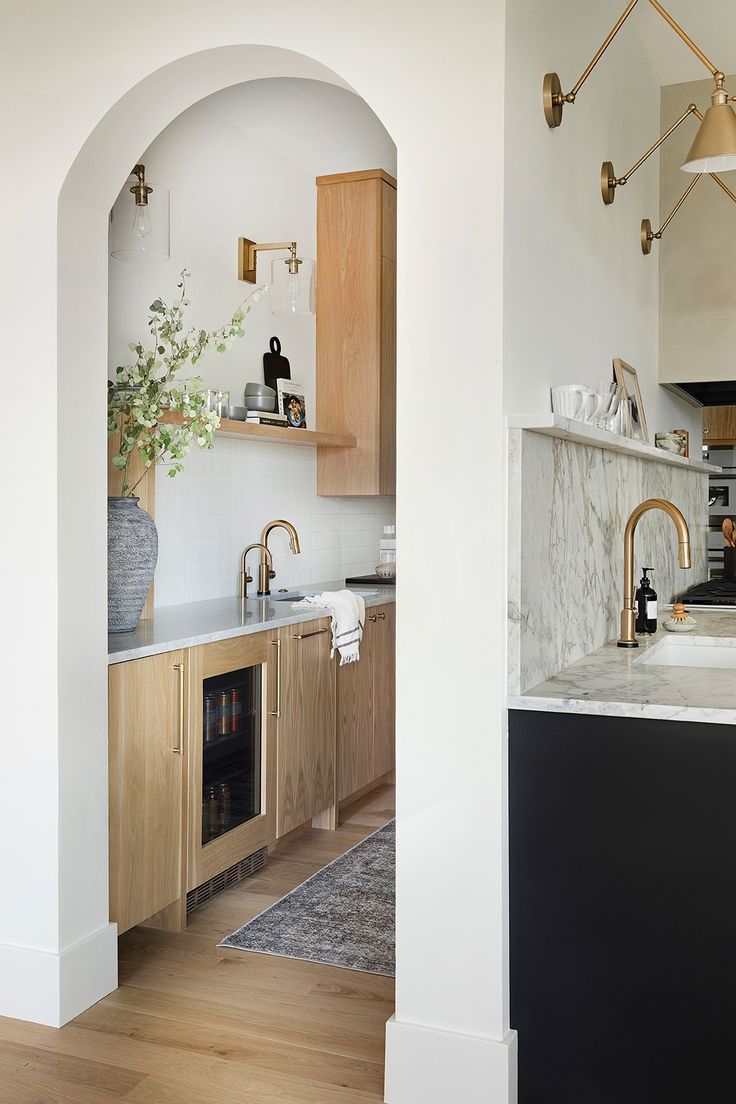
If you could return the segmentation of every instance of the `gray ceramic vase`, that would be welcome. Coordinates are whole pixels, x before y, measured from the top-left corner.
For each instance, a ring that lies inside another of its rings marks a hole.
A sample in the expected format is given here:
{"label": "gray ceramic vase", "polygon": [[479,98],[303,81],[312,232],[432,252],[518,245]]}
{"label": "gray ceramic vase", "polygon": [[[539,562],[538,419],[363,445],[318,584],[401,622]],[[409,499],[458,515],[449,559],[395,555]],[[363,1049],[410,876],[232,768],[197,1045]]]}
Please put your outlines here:
{"label": "gray ceramic vase", "polygon": [[158,536],[155,523],[151,516],[139,507],[139,499],[135,497],[108,497],[108,632],[130,632],[137,627],[153,578],[158,554]]}

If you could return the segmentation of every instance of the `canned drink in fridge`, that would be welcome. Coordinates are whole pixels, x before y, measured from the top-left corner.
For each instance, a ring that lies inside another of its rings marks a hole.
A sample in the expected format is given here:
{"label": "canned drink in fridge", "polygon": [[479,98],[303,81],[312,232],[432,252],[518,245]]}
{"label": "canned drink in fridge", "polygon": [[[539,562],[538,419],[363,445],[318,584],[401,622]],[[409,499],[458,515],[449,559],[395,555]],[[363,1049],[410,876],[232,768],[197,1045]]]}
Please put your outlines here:
{"label": "canned drink in fridge", "polygon": [[218,788],[219,809],[221,820],[221,828],[223,832],[228,831],[230,826],[231,814],[231,792],[228,783],[221,783]]}
{"label": "canned drink in fridge", "polygon": [[203,732],[204,742],[209,743],[216,739],[218,729],[217,720],[217,699],[215,694],[206,694],[204,701],[204,711]]}
{"label": "canned drink in fridge", "polygon": [[231,712],[231,732],[237,732],[240,730],[242,710],[241,692],[239,688],[232,688],[230,692]]}
{"label": "canned drink in fridge", "polygon": [[231,731],[231,725],[232,709],[231,705],[230,692],[226,690],[219,693],[218,698],[218,735],[228,735]]}
{"label": "canned drink in fridge", "polygon": [[220,808],[217,791],[214,786],[209,788],[207,795],[209,833],[209,839],[212,839],[221,834],[222,829]]}

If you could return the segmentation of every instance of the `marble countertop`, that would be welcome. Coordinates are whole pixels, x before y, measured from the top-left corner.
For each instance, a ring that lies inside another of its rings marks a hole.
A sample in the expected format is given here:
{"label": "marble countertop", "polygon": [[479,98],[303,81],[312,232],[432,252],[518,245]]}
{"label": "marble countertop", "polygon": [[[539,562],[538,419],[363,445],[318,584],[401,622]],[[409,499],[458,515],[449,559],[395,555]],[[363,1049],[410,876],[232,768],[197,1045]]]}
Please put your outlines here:
{"label": "marble countertop", "polygon": [[[134,632],[108,634],[108,661],[109,665],[175,650],[272,629],[285,625],[315,620],[327,615],[327,611],[314,607],[300,607],[295,605],[305,594],[346,589],[343,580],[293,588],[295,600],[277,601],[252,598],[242,601],[236,597],[210,600],[156,609],[152,618],[141,621]],[[396,586],[373,586],[347,588],[363,595],[367,607],[395,601]]]}
{"label": "marble countertop", "polygon": [[736,610],[718,612],[699,609],[691,612],[698,625],[689,634],[672,634],[660,627],[672,615],[668,609],[659,617],[660,629],[654,637],[641,638],[639,649],[618,649],[614,640],[585,658],[580,659],[551,678],[523,694],[508,698],[509,708],[659,719],[671,719],[736,725],[736,669],[719,669],[700,667],[666,666],[653,663],[652,651],[666,638],[693,644],[721,647],[736,643]]}

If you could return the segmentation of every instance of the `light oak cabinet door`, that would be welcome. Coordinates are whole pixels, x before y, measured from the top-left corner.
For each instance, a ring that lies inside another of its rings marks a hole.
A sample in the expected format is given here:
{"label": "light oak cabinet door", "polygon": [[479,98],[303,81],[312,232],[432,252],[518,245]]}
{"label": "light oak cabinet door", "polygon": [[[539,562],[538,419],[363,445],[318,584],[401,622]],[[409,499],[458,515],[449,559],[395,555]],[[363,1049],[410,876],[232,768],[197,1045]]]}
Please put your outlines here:
{"label": "light oak cabinet door", "polygon": [[112,665],[109,669],[109,799],[110,917],[122,933],[179,900],[182,892],[182,840],[185,733],[184,715],[187,690],[183,651]]}
{"label": "light oak cabinet door", "polygon": [[366,621],[359,662],[337,668],[337,697],[338,795],[341,802],[395,768],[395,603],[366,609]]}
{"label": "light oak cabinet door", "polygon": [[396,181],[381,169],[317,177],[317,225],[316,338],[318,429],[355,435],[357,448],[317,448],[317,493],[321,495],[395,495],[396,353]]}
{"label": "light oak cabinet door", "polygon": [[335,660],[330,659],[331,638],[330,619],[285,626],[277,635],[279,647],[276,740],[277,770],[277,836],[281,837],[336,803],[336,785]]}
{"label": "light oak cabinet door", "polygon": [[373,649],[374,665],[374,719],[373,742],[373,778],[381,777],[395,768],[395,668],[396,658],[395,635],[395,604],[389,603],[378,610],[378,620],[375,625],[375,645]]}
{"label": "light oak cabinet door", "polygon": [[719,406],[703,407],[703,439],[705,444],[731,444],[736,443],[736,404],[727,406]]}

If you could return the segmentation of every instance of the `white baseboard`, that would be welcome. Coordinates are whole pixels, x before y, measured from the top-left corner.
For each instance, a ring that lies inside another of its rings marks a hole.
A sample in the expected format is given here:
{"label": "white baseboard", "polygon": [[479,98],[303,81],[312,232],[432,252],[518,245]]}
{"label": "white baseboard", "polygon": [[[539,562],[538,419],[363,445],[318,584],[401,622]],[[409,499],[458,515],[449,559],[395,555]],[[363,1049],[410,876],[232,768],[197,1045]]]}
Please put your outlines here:
{"label": "white baseboard", "polygon": [[400,1022],[393,1017],[387,1023],[386,1050],[385,1102],[392,1104],[517,1104],[517,1033],[510,1031],[502,1041],[458,1034]]}
{"label": "white baseboard", "polygon": [[59,1028],[117,987],[117,926],[109,924],[58,954],[32,948],[0,944],[0,1016],[25,1020]]}

